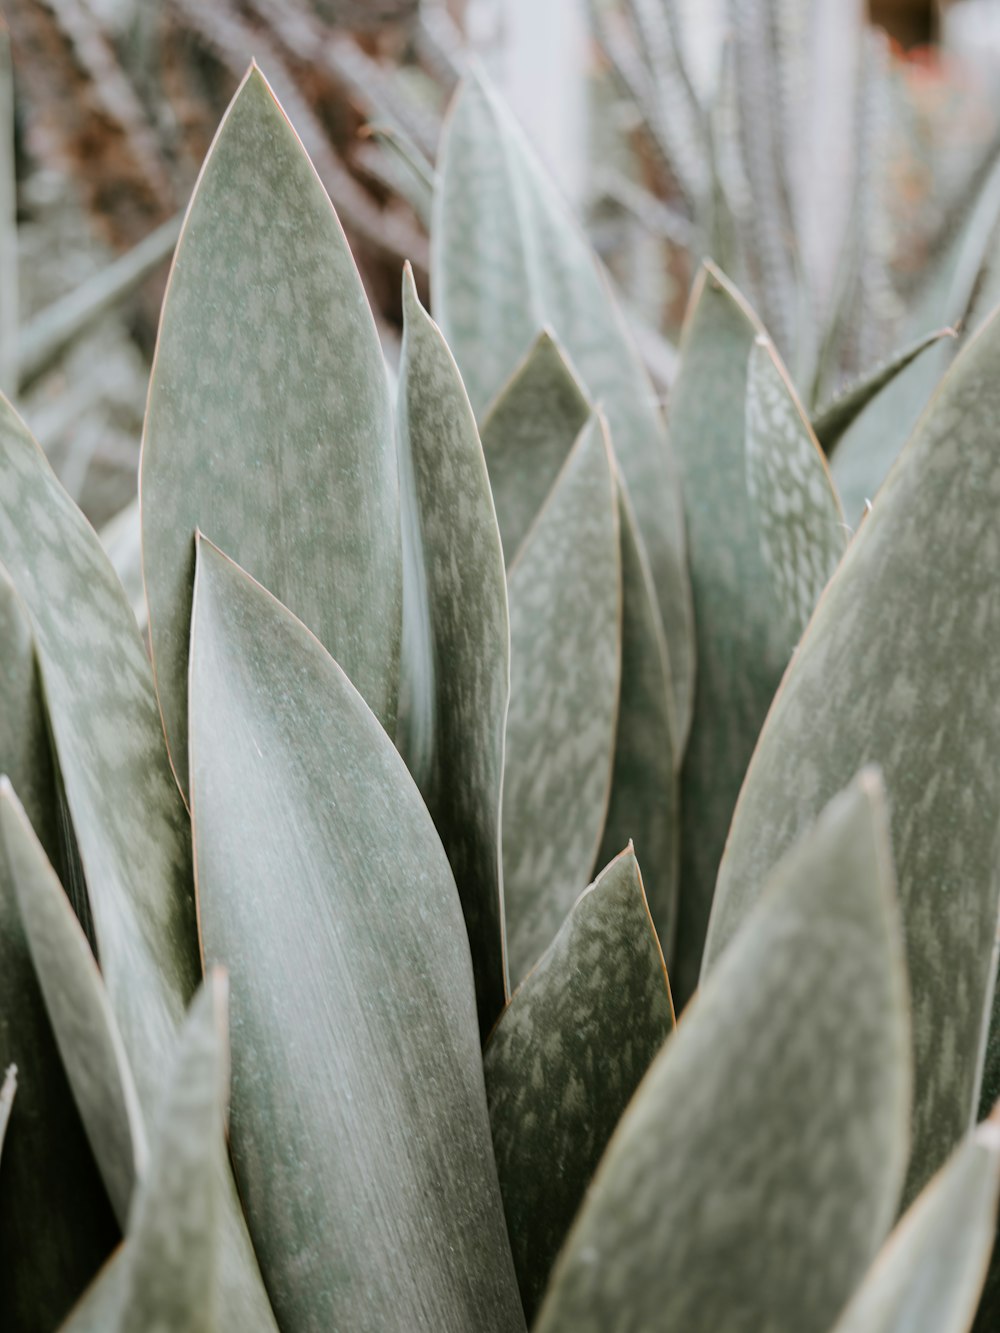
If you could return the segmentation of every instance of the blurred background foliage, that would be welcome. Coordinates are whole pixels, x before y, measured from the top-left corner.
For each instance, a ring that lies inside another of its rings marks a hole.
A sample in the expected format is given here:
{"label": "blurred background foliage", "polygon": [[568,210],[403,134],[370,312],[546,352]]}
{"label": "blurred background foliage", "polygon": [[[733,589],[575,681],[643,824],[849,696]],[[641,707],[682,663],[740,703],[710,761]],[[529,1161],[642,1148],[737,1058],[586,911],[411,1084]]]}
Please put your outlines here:
{"label": "blurred background foliage", "polygon": [[426,292],[429,178],[443,113],[458,70],[471,52],[484,62],[582,218],[625,295],[635,334],[660,390],[668,391],[690,281],[700,258],[710,253],[745,287],[812,403],[827,398],[858,370],[934,324],[926,274],[948,271],[964,292],[954,318],[971,317],[1000,298],[1000,2],[989,0],[809,0],[304,0],[5,0],[0,59],[0,384],[23,412],[70,492],[100,529],[124,509],[105,534],[112,547],[134,541],[133,500],[142,416],[159,306],[182,213],[213,132],[249,61],[256,58],[297,128],[349,235],[390,356],[397,341],[401,263],[409,258]]}

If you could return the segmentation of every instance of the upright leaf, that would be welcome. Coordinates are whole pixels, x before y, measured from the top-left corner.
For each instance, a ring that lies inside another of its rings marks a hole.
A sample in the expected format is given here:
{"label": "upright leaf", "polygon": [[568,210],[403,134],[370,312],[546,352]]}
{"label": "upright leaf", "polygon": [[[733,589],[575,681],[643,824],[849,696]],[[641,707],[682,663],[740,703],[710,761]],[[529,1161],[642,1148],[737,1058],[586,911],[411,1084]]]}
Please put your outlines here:
{"label": "upright leaf", "polygon": [[511,979],[520,981],[548,946],[590,876],[599,848],[608,806],[615,743],[621,663],[622,581],[617,499],[612,460],[601,421],[591,417],[509,571],[511,642],[511,690],[502,804],[503,864]]}
{"label": "upright leaf", "polygon": [[836,1325],[833,1333],[967,1333],[973,1318],[992,1244],[1000,1185],[1000,1125],[995,1121],[983,1123],[957,1150],[927,1186],[898,1225],[865,1280]]}
{"label": "upright leaf", "polygon": [[203,168],[179,240],[165,301],[151,382],[141,467],[143,561],[158,695],[175,773],[186,791],[187,660],[196,527],[223,545],[291,607],[336,655],[385,725],[392,728],[396,708],[401,586],[398,485],[389,390],[375,325],[343,231],[311,162],[260,72],[253,67],[232,102]]}
{"label": "upright leaf", "polygon": [[792,385],[768,340],[758,338],[751,352],[748,373],[746,413],[746,483],[756,520],[764,561],[768,567],[793,640],[798,641],[819,598],[846,547],[848,532],[826,462]]}
{"label": "upright leaf", "polygon": [[762,550],[755,508],[748,493],[745,442],[748,361],[761,325],[721,272],[707,264],[696,284],[685,325],[679,374],[671,396],[671,437],[683,469],[697,633],[698,679],[692,727],[681,775],[682,828],[678,935],[671,976],[676,998],[684,1004],[696,985],[717,870],[740,785],[764,717],[788,659],[793,641]]}
{"label": "upright leaf", "polygon": [[507,1000],[502,884],[500,868],[500,804],[509,684],[509,628],[503,555],[485,462],[474,418],[459,373],[440,332],[421,306],[408,267],[403,289],[404,331],[400,369],[398,417],[401,443],[412,463],[421,532],[429,617],[430,671],[433,679],[431,756],[427,776],[419,785],[447,853],[459,891],[471,948],[481,1032],[485,1038]]}
{"label": "upright leaf", "polygon": [[653,389],[589,246],[507,110],[477,73],[465,79],[452,106],[443,135],[431,242],[435,315],[458,360],[474,408],[479,414],[508,380],[542,327],[550,327],[571,359],[590,398],[606,412],[616,452],[635,504],[640,531],[648,549],[674,669],[679,738],[686,736],[691,707],[693,679],[691,594],[685,564],[684,521],[677,470]]}
{"label": "upright leaf", "polygon": [[303,625],[208,542],[200,540],[192,633],[190,715],[192,794],[200,916],[207,961],[224,961],[231,976],[233,1087],[230,1141],[254,1240],[282,1328],[510,1330],[524,1329],[490,1143],[471,963],[462,912],[450,868],[423,802],[395,748],[346,676]]}
{"label": "upright leaf", "polygon": [[0,1153],[2,1153],[3,1143],[17,1089],[17,1069],[15,1065],[10,1065],[6,1070],[3,1082],[0,1086]]}
{"label": "upright leaf", "polygon": [[995,594],[1000,545],[997,503],[1000,487],[995,421],[1000,412],[1000,320],[996,319],[964,350],[837,570],[801,643],[762,733],[741,793],[720,872],[706,952],[708,968],[743,922],[768,870],[860,763],[880,762],[893,803],[893,844],[904,918],[913,1002],[916,1091],[908,1197],[913,1197],[951,1152],[976,1113],[985,1007],[989,1000],[1000,881],[995,873],[1000,777],[993,755],[1000,742],[1000,601]]}
{"label": "upright leaf", "polygon": [[688,1333],[826,1333],[877,1249],[894,1216],[905,1165],[910,1082],[905,969],[881,784],[869,773],[831,804],[812,830],[775,869],[766,897],[688,1008],[624,1114],[559,1258],[535,1328],[537,1333],[678,1329]]}
{"label": "upright leaf", "polygon": [[495,1153],[512,1248],[526,1314],[533,1317],[553,1263],[605,1147],[636,1086],[673,1025],[673,1013],[663,958],[651,921],[635,856],[630,847],[616,858],[578,900],[551,945],[515,993],[486,1045],[484,1064]]}

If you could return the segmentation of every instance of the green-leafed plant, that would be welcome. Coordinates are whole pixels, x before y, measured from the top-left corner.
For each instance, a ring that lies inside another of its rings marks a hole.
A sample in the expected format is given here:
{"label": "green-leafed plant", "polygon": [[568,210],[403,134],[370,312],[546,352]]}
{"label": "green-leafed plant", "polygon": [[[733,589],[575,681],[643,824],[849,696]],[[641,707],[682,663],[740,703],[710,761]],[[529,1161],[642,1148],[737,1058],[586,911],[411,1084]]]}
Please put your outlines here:
{"label": "green-leafed plant", "polygon": [[[212,147],[180,235],[151,380],[140,477],[144,644],[127,590],[11,406],[0,404],[0,1069],[15,1065],[0,1090],[0,1326],[29,1333],[303,1333],[307,1330],[592,1333],[964,1333],[997,1327],[1000,1265],[991,1260],[1000,1177],[1000,1007],[994,1007],[1000,740],[1000,315],[988,319],[955,359],[867,518],[852,536],[826,455],[907,376],[931,374],[924,338],[816,411],[732,278],[709,262],[694,285],[666,422],[603,271],[497,95],[474,71],[455,94],[434,181],[431,318],[408,268],[402,275],[403,345],[391,374],[342,229],[294,131],[255,67],[242,83]],[[687,180],[711,201],[712,162],[687,155]],[[650,33],[656,6],[631,6]]]}

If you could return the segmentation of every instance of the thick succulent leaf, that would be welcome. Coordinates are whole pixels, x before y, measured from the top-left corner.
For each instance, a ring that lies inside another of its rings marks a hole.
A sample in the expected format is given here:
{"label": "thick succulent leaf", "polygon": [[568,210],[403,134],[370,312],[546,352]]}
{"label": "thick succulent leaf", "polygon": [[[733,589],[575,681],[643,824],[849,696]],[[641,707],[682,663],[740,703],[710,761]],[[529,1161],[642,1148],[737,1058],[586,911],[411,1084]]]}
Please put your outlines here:
{"label": "thick succulent leaf", "polygon": [[136,497],[108,522],[99,532],[100,540],[125,591],[134,615],[141,630],[145,631],[147,620],[147,608],[142,568],[140,506]]}
{"label": "thick succulent leaf", "polygon": [[[101,972],[146,1115],[157,1104],[167,1057],[200,972],[191,878],[190,826],[168,763],[148,659],[129,604],[94,531],[59,484],[42,453],[8,403],[0,399],[0,557],[30,617],[53,743],[86,877]],[[229,1189],[227,1244],[223,1258],[227,1318],[242,1331],[274,1327],[234,1191]]]}
{"label": "thick succulent leaf", "polygon": [[121,1245],[104,1266],[60,1327],[59,1333],[117,1333],[117,1321],[121,1318],[124,1280],[126,1276],[126,1266],[124,1260],[125,1246]]}
{"label": "thick succulent leaf", "polygon": [[[0,1326],[5,1329],[51,1329],[64,1316],[115,1242],[118,1231],[61,1064],[20,919],[3,831],[0,826],[0,1070],[16,1064],[20,1087],[10,1115],[0,1173]],[[54,779],[29,623],[12,587],[0,571],[0,769],[20,784],[50,847],[56,845]]]}
{"label": "thick succulent leaf", "polygon": [[642,857],[649,909],[665,954],[670,955],[676,930],[679,838],[679,777],[670,662],[648,562],[624,481],[618,477],[618,488],[623,598],[620,693],[610,798],[597,865],[605,865],[631,840]]}
{"label": "thick succulent leaf", "polygon": [[977,1106],[985,1005],[989,1003],[1000,881],[995,873],[1000,777],[994,758],[1000,739],[1000,604],[995,593],[1000,553],[997,500],[1000,484],[995,423],[1000,411],[1000,320],[994,320],[961,354],[837,570],[807,630],[763,730],[745,781],[722,862],[706,950],[708,967],[742,924],[768,870],[848,776],[866,761],[881,763],[892,799],[894,851],[905,923],[914,1014],[916,1087],[909,1194],[911,1198],[940,1166],[973,1119]]}
{"label": "thick succulent leaf", "polygon": [[813,415],[812,427],[819,444],[826,454],[831,456],[847,430],[872,401],[925,351],[945,339],[955,339],[954,329],[944,328],[927,334],[909,343],[870,372],[849,385],[827,403],[820,406]]}
{"label": "thick succulent leaf", "polygon": [[604,409],[624,476],[630,488],[655,581],[674,671],[679,737],[687,736],[693,688],[691,593],[685,564],[684,521],[677,470],[653,389],[590,247],[508,112],[475,72],[464,80],[452,106],[443,134],[432,242],[435,315],[458,361],[474,408],[480,414],[513,373],[541,328],[550,327],[571,359],[590,398]]}
{"label": "thick succulent leaf", "polygon": [[17,1089],[17,1067],[11,1064],[6,1070],[3,1082],[0,1086],[0,1153],[2,1153],[3,1143]]}
{"label": "thick succulent leaf", "polygon": [[762,550],[756,510],[748,493],[745,442],[748,362],[755,339],[763,330],[739,294],[719,271],[709,265],[702,272],[693,291],[682,343],[681,366],[671,396],[671,436],[683,469],[692,582],[696,611],[698,678],[694,716],[681,776],[682,830],[678,935],[670,974],[675,996],[683,1005],[696,985],[717,870],[739,788],[762,723],[794,643]]}
{"label": "thick succulent leaf", "polygon": [[132,1073],[92,950],[66,895],[9,782],[0,786],[0,830],[25,938],[63,1066],[118,1222],[124,1225],[135,1181],[144,1171],[146,1156],[145,1128]]}
{"label": "thick succulent leaf", "polygon": [[609,1139],[635,1089],[673,1025],[673,1013],[663,958],[651,921],[634,852],[630,849],[620,853],[578,900],[549,948],[515,993],[486,1045],[484,1064],[495,1153],[512,1248],[526,1314],[532,1319],[553,1263]]}
{"label": "thick succulent leaf", "polygon": [[210,534],[288,604],[337,656],[385,726],[393,727],[398,685],[401,583],[398,484],[390,395],[378,337],[363,288],[338,219],[306,153],[258,69],[252,68],[233,100],[204,165],[180,237],[164,305],[151,382],[141,465],[142,543],[156,684],[174,770],[186,789],[186,704],[188,645],[196,527]]}
{"label": "thick succulent leaf", "polygon": [[583,390],[552,333],[542,332],[483,416],[481,434],[506,562],[511,564],[592,410]]}
{"label": "thick succulent leaf", "polygon": [[122,1307],[115,1333],[213,1333],[219,1326],[215,1315],[220,1227],[226,1204],[220,1184],[224,1179],[226,1111],[229,1092],[229,1064],[227,1018],[228,984],[224,973],[217,969],[206,979],[193,1001],[180,1035],[165,1095],[153,1128],[149,1167],[134,1198],[124,1251],[121,1290]]}
{"label": "thick succulent leaf", "polygon": [[206,960],[226,964],[232,986],[232,1153],[262,1267],[282,1328],[504,1330],[524,1328],[490,1143],[471,962],[458,894],[437,833],[400,756],[346,676],[302,624],[208,542],[200,540],[192,631],[190,714],[192,797],[200,919]]}
{"label": "thick succulent leaf", "polygon": [[847,544],[848,532],[827,465],[792,385],[769,340],[758,338],[751,352],[748,371],[746,413],[746,484],[756,520],[764,560],[772,575],[776,595],[784,611],[793,640],[798,641]]}
{"label": "thick succulent leaf", "polygon": [[870,771],[828,807],[814,828],[774,870],[765,899],[692,1001],[622,1117],[557,1264],[535,1328],[536,1333],[679,1330],[689,1333],[826,1333],[879,1246],[893,1218],[905,1167],[910,1084],[905,969],[881,784]]}
{"label": "thick succulent leaf", "polygon": [[966,1333],[971,1326],[992,1244],[1000,1185],[1000,1123],[987,1121],[957,1149],[900,1221],[868,1276],[835,1326],[834,1333]]}
{"label": "thick succulent leaf", "polygon": [[504,949],[503,895],[500,868],[500,804],[509,684],[509,628],[504,560],[485,461],[474,418],[457,367],[437,327],[422,308],[408,267],[403,289],[404,331],[400,368],[398,412],[400,447],[409,453],[416,490],[427,592],[432,709],[432,747],[427,775],[419,785],[449,859],[461,899],[471,949],[481,1031],[485,1038],[508,998]]}
{"label": "thick succulent leaf", "polygon": [[511,695],[507,726],[502,811],[503,866],[510,976],[515,983],[521,980],[549,945],[577,897],[588,882],[599,849],[608,806],[615,746],[621,663],[622,584],[618,508],[613,462],[602,420],[590,418],[509,571],[511,642]]}

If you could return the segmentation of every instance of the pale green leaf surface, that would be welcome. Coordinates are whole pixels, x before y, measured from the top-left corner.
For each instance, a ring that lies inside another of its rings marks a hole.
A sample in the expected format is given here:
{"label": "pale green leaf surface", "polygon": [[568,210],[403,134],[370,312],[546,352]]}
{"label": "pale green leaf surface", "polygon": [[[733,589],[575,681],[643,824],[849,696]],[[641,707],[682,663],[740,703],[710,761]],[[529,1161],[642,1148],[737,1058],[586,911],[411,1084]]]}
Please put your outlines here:
{"label": "pale green leaf surface", "polygon": [[123,1290],[126,1271],[124,1260],[124,1245],[120,1245],[98,1274],[60,1327],[59,1333],[117,1333],[122,1308]]}
{"label": "pale green leaf surface", "polygon": [[596,865],[607,865],[631,840],[642,858],[646,894],[652,919],[665,953],[669,958],[676,932],[679,836],[679,778],[670,661],[648,563],[624,480],[618,477],[618,489],[623,599],[622,613],[621,678],[610,800]]}
{"label": "pale green leaf surface", "polygon": [[510,566],[562,467],[571,448],[590,415],[592,408],[552,333],[542,332],[483,416],[481,434],[506,562]]}
{"label": "pale green leaf surface", "polygon": [[533,1316],[553,1263],[605,1147],[634,1090],[674,1024],[664,961],[651,921],[634,852],[622,851],[579,898],[550,946],[514,994],[486,1046],[484,1064],[495,1152],[514,1257],[527,1316]]}
{"label": "pale green leaf surface", "polygon": [[102,527],[99,533],[100,540],[123,587],[134,615],[141,630],[145,631],[147,620],[147,606],[142,571],[141,528],[138,498],[136,497]]}
{"label": "pale green leaf surface", "polygon": [[442,139],[432,243],[434,313],[456,357],[475,411],[480,414],[511,376],[542,328],[550,328],[571,360],[591,400],[605,410],[618,458],[635,503],[639,527],[648,551],[674,669],[679,738],[687,735],[694,676],[691,594],[685,563],[684,519],[677,469],[654,391],[603,274],[580,228],[542,169],[512,116],[476,72],[463,81],[446,121]]}
{"label": "pale green leaf surface", "polygon": [[699,1333],[826,1333],[874,1255],[893,1219],[906,1162],[910,1082],[905,968],[881,783],[868,773],[828,807],[813,829],[775,869],[765,898],[687,1009],[626,1110],[558,1260],[534,1333],[646,1333],[654,1328]]}
{"label": "pale green leaf surface", "polygon": [[[169,768],[148,658],[128,602],[94,531],[59,484],[40,449],[8,403],[0,399],[0,555],[31,621],[52,739],[87,881],[101,971],[145,1114],[158,1102],[166,1059],[199,973],[188,818]],[[228,1317],[239,1330],[272,1330],[273,1322],[234,1192],[230,1186],[223,1268]]]}
{"label": "pale green leaf surface", "polygon": [[437,327],[422,308],[408,267],[403,290],[404,324],[397,419],[412,464],[420,521],[430,632],[433,743],[428,773],[419,785],[449,859],[461,899],[471,949],[481,1033],[485,1038],[508,998],[504,949],[503,896],[500,863],[500,804],[509,684],[509,628],[504,560],[485,461],[474,418],[457,367]]}
{"label": "pale green leaf surface", "polygon": [[595,415],[582,433],[509,571],[511,643],[511,695],[507,726],[502,811],[502,844],[509,966],[513,984],[521,980],[549,945],[576,898],[589,881],[600,844],[608,807],[617,722],[621,661],[622,584],[618,508],[613,462],[602,422]]}
{"label": "pale green leaf surface", "polygon": [[192,797],[200,919],[207,962],[224,962],[230,975],[233,1080],[231,1147],[251,1230],[282,1329],[517,1331],[523,1324],[490,1142],[471,963],[458,893],[434,826],[397,751],[346,676],[302,624],[209,543],[201,539],[193,615],[190,708]]}
{"label": "pale green leaf surface", "polygon": [[12,1109],[17,1087],[17,1070],[15,1065],[9,1065],[5,1073],[3,1083],[0,1087],[0,1152],[2,1152],[3,1142]]}
{"label": "pale green leaf surface", "polygon": [[119,1223],[124,1225],[135,1181],[144,1171],[146,1156],[145,1129],[132,1074],[98,967],[69,901],[10,784],[0,784],[0,829],[25,938],[63,1066],[96,1161]]}
{"label": "pale green leaf surface", "polygon": [[762,552],[794,642],[801,636],[817,602],[846,547],[848,532],[827,465],[792,385],[769,340],[758,338],[752,349],[748,369],[746,415],[746,484],[758,528]]}
{"label": "pale green leaf surface", "polygon": [[967,1333],[971,1325],[993,1240],[1000,1186],[1000,1126],[995,1121],[982,1124],[957,1150],[922,1192],[895,1229],[881,1254],[835,1327],[834,1333]]}
{"label": "pale green leaf surface", "polygon": [[994,755],[1000,743],[1000,607],[995,580],[1000,558],[1000,478],[995,423],[1000,413],[1000,321],[994,320],[963,350],[830,582],[768,717],[745,781],[722,862],[706,950],[708,969],[744,921],[770,867],[861,763],[879,762],[892,799],[894,852],[906,931],[913,1010],[916,1086],[909,1196],[913,1196],[941,1165],[973,1119],[977,1106],[985,1005],[990,1001],[1000,879],[995,875],[1000,778]]}
{"label": "pale green leaf surface", "polygon": [[670,425],[672,441],[682,466],[696,619],[698,675],[693,722],[681,774],[680,894],[676,948],[671,960],[671,980],[676,1000],[683,1006],[696,986],[717,871],[733,810],[753,746],[794,644],[763,553],[755,510],[748,492],[745,442],[748,362],[755,338],[763,332],[758,321],[726,278],[712,266],[704,267],[692,295],[682,342],[680,370],[671,395]]}
{"label": "pale green leaf surface", "polygon": [[159,700],[175,772],[186,789],[186,702],[189,625],[196,527],[218,541],[291,607],[336,655],[383,723],[392,729],[397,699],[401,593],[398,480],[389,388],[375,325],[343,231],[308,157],[260,72],[253,67],[233,100],[206,160],[182,230],[166,295],[151,381],[141,465],[142,543],[152,648]]}

